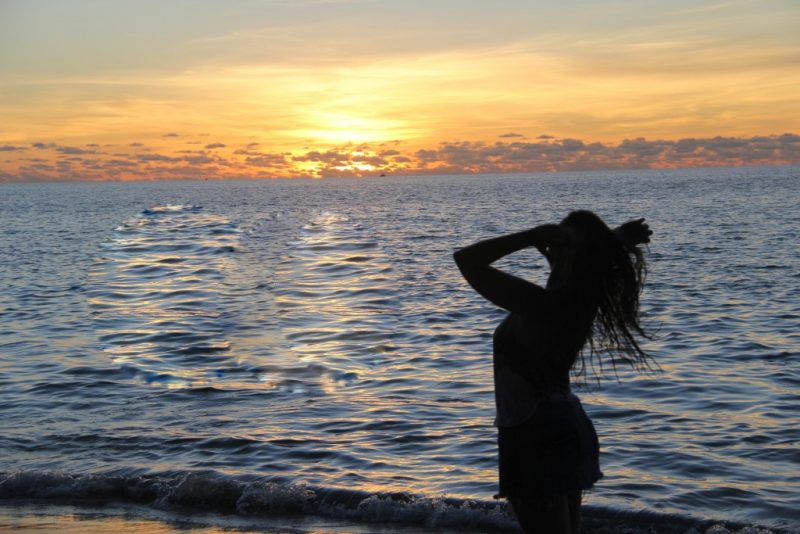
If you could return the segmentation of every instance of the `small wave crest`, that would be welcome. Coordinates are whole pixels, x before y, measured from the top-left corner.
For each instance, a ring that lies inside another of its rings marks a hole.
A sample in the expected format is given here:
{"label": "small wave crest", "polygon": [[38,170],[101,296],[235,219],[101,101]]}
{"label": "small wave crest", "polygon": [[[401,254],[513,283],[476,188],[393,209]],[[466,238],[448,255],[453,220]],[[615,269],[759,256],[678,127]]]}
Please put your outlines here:
{"label": "small wave crest", "polygon": [[307,514],[349,519],[366,522],[388,522],[434,526],[465,526],[473,528],[506,529],[514,527],[514,522],[503,504],[440,497],[434,498],[401,493],[374,493],[334,488],[313,487],[309,485],[259,480],[246,480],[209,473],[180,473],[157,475],[119,474],[112,473],[79,475],[56,472],[15,472],[0,474],[0,500],[42,500],[71,503],[89,501],[94,504],[109,502],[124,502],[146,504],[160,509],[193,508],[231,512],[244,515]]}
{"label": "small wave crest", "polygon": [[142,210],[142,215],[152,215],[162,213],[168,213],[192,211],[198,211],[202,209],[202,206],[190,204],[177,204],[171,205],[156,206]]}
{"label": "small wave crest", "polygon": [[[213,510],[247,516],[302,514],[336,518],[366,523],[388,523],[483,530],[512,530],[518,527],[507,504],[499,502],[424,496],[401,492],[371,492],[337,488],[316,487],[300,483],[266,480],[254,477],[233,477],[210,472],[169,472],[161,474],[141,474],[132,469],[96,474],[71,474],[59,472],[0,472],[0,501],[43,501],[76,504],[130,503],[147,505],[157,509],[184,509]],[[596,507],[584,507],[584,530],[599,533],[624,532],[631,534],[645,533],[776,534],[783,532],[745,525],[648,512],[628,512]]]}

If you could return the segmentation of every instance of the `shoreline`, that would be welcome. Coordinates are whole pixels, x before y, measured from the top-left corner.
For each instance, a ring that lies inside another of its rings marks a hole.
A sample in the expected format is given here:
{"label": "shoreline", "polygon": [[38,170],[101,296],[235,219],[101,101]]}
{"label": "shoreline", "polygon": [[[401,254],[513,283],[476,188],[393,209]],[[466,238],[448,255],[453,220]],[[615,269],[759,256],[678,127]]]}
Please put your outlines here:
{"label": "shoreline", "polygon": [[[474,534],[490,532],[517,532],[515,524],[512,520],[493,528],[486,525],[437,525],[433,516],[425,524],[341,517],[326,514],[292,513],[285,512],[245,514],[214,511],[212,506],[197,507],[183,506],[165,508],[160,506],[93,499],[61,499],[56,502],[48,499],[1,499],[0,504],[0,531],[24,530],[30,533],[92,534],[110,532],[121,534],[139,532],[165,534],[190,531],[199,534],[213,534],[227,532],[256,532],[276,534],[390,534],[395,532],[405,534]],[[634,512],[617,511],[588,506],[584,509],[582,531],[586,534],[611,534],[623,532],[629,534],[791,534],[791,530],[719,520],[698,519],[646,511]]]}

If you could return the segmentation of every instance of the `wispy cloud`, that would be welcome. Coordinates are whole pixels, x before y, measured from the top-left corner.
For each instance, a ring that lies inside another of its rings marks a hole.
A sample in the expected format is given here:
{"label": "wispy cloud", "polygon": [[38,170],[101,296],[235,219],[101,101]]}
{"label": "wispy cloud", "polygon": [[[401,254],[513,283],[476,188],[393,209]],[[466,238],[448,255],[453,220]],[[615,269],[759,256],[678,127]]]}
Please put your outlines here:
{"label": "wispy cloud", "polygon": [[77,147],[65,146],[54,147],[56,151],[62,154],[70,155],[87,154],[93,154],[98,153],[94,150],[88,150]]}

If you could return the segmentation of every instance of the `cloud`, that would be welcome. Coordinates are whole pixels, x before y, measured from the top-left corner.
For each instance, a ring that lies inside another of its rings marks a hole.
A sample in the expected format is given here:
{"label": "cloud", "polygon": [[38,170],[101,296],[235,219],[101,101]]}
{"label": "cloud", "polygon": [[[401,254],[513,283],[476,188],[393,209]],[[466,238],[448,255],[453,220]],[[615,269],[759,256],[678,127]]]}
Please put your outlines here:
{"label": "cloud", "polygon": [[335,150],[324,151],[326,152],[314,151],[310,151],[303,155],[293,157],[293,161],[304,162],[321,162],[329,164],[346,165],[350,160],[350,155],[348,152]]}
{"label": "cloud", "polygon": [[511,132],[507,133],[506,133],[499,136],[501,138],[522,138],[526,137],[522,134]]}
{"label": "cloud", "polygon": [[443,142],[436,151],[422,150],[415,153],[421,165],[428,168],[440,167],[461,172],[541,172],[613,169],[662,168],[783,164],[800,162],[800,137],[792,133],[778,136],[742,138],[718,137],[704,139],[648,140],[643,138],[627,139],[616,145],[599,143],[587,143],[578,139],[541,142],[500,142],[491,145],[479,142]]}
{"label": "cloud", "polygon": [[[98,144],[88,144],[86,145],[89,149],[71,146],[61,146],[55,143],[36,142],[29,145],[33,148],[39,150],[47,150],[52,149],[61,154],[70,155],[93,154],[98,154],[96,148],[100,148]],[[19,147],[17,148],[21,149],[23,148]]]}
{"label": "cloud", "polygon": [[[366,142],[357,145],[349,144],[324,151],[309,151],[303,154],[292,156],[291,163],[315,163],[310,171],[308,165],[302,165],[303,174],[320,177],[370,176],[393,172],[400,172],[404,170],[397,158],[403,157],[397,150],[381,150],[379,145],[374,148]],[[391,161],[387,159],[386,155],[394,156]],[[409,163],[413,162],[413,158],[407,158]]]}
{"label": "cloud", "polygon": [[127,146],[134,147],[142,147],[145,145],[142,143],[138,142],[135,142],[131,143]]}
{"label": "cloud", "polygon": [[234,151],[235,156],[236,155],[243,155],[254,156],[258,156],[262,154],[262,152],[256,150],[244,149],[238,149]]}
{"label": "cloud", "polygon": [[172,157],[161,154],[138,154],[134,156],[133,155],[133,159],[143,162],[179,162],[183,160],[183,158],[177,157]]}
{"label": "cloud", "polygon": [[183,161],[192,165],[204,165],[217,162],[218,160],[205,154],[196,154],[198,155],[185,156],[181,158]]}
{"label": "cloud", "polygon": [[352,156],[351,161],[355,163],[359,163],[369,165],[373,167],[379,168],[384,166],[388,164],[388,161],[382,157],[371,155],[360,154],[358,155]]}
{"label": "cloud", "polygon": [[108,167],[119,167],[129,169],[133,167],[137,167],[138,165],[136,162],[128,160],[117,159],[114,159],[103,162]]}
{"label": "cloud", "polygon": [[179,137],[179,134],[175,132],[168,132],[170,133],[166,133],[161,137]]}
{"label": "cloud", "polygon": [[228,145],[218,142],[217,142],[205,145],[206,150],[207,149],[225,148]]}
{"label": "cloud", "polygon": [[254,156],[247,157],[245,161],[248,165],[252,165],[258,167],[283,168],[289,165],[289,162],[284,154],[274,154],[262,153]]}
{"label": "cloud", "polygon": [[26,148],[25,147],[21,147],[9,145],[0,145],[0,152],[6,152],[17,151],[26,150]]}
{"label": "cloud", "polygon": [[551,135],[545,134],[543,134],[538,136],[537,135],[537,139],[546,140],[550,139],[554,139],[555,137]]}
{"label": "cloud", "polygon": [[561,144],[564,149],[568,151],[579,151],[583,149],[585,145],[584,145],[583,141],[575,139],[568,139],[570,138],[562,140]]}
{"label": "cloud", "polygon": [[51,171],[55,169],[52,165],[41,163],[37,163],[35,164],[34,164],[23,167],[23,169],[30,169],[38,171]]}
{"label": "cloud", "polygon": [[422,162],[432,162],[436,161],[439,157],[437,150],[421,149],[415,152],[416,158]]}
{"label": "cloud", "polygon": [[96,154],[97,152],[93,150],[87,150],[76,147],[64,146],[54,148],[56,151],[62,154],[70,155],[87,154]]}

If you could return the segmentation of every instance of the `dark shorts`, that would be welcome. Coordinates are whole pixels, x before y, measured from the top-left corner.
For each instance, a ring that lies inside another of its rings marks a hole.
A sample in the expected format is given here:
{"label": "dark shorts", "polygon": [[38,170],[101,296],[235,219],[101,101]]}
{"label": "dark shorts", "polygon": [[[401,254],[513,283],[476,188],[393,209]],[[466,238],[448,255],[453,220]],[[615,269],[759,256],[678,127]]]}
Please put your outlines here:
{"label": "dark shorts", "polygon": [[549,397],[541,400],[533,416],[520,426],[499,428],[498,446],[499,452],[499,497],[510,498],[540,498],[590,489],[603,475],[599,468],[599,443],[593,424],[574,395]]}

